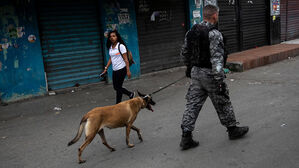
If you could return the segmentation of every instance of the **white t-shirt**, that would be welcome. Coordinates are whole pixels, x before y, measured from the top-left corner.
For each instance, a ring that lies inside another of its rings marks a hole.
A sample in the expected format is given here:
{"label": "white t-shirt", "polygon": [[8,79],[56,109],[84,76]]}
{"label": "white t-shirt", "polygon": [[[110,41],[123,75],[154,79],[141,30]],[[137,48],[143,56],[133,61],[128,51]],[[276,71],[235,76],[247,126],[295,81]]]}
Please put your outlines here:
{"label": "white t-shirt", "polygon": [[[125,61],[124,60],[120,53],[121,52],[122,54],[127,53],[126,47],[122,44],[118,43],[117,44],[115,48],[112,48],[112,44],[109,50],[109,54],[111,58],[112,63],[112,67],[113,71],[116,71],[121,69],[125,67],[126,67]],[[118,46],[120,45],[119,50],[120,48],[120,52],[119,53]]]}

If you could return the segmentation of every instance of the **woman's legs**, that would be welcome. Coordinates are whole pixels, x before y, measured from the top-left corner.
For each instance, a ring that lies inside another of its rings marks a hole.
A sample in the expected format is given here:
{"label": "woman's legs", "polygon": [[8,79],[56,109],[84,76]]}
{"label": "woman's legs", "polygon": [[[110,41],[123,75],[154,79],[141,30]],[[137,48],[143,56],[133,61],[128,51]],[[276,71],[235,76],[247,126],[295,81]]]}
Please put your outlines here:
{"label": "woman's legs", "polygon": [[122,87],[127,71],[126,70],[126,66],[125,68],[115,71],[113,71],[113,86],[116,91],[116,104],[120,102],[121,102],[122,98],[122,94],[126,94],[127,96],[131,96],[132,92],[131,92],[126,89]]}

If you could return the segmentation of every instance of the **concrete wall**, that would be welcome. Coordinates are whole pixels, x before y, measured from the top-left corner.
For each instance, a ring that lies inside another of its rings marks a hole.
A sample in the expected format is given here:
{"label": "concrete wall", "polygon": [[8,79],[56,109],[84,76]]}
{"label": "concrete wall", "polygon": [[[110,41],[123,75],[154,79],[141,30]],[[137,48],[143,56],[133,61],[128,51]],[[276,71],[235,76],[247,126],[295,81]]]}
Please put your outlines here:
{"label": "concrete wall", "polygon": [[20,0],[19,1],[13,0],[1,0],[0,5],[0,89],[1,99],[6,102],[14,101],[26,98],[45,94],[47,90],[46,87],[46,82],[44,72],[44,67],[42,58],[38,28],[35,10],[34,1]]}
{"label": "concrete wall", "polygon": [[[134,0],[100,0],[100,9],[101,13],[100,14],[102,26],[102,29],[104,33],[103,38],[103,49],[105,56],[105,66],[109,58],[108,49],[106,48],[107,34],[109,30],[117,29],[123,39],[126,43],[129,49],[132,53],[135,63],[130,68],[132,74],[132,78],[136,78],[140,76],[140,60],[138,42],[138,38],[136,20],[134,5]],[[112,82],[112,66],[109,67],[108,74],[108,82]]]}

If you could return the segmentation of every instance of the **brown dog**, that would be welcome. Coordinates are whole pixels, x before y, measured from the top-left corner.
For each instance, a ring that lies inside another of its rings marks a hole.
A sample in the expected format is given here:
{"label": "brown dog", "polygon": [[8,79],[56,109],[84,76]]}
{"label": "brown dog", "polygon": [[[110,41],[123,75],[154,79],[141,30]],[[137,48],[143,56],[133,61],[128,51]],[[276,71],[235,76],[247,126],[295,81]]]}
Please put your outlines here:
{"label": "brown dog", "polygon": [[83,163],[86,161],[81,159],[81,155],[83,151],[86,147],[93,140],[97,133],[99,134],[101,138],[103,143],[106,147],[112,151],[115,151],[115,149],[108,145],[107,141],[106,141],[103,128],[106,127],[111,128],[126,127],[126,142],[129,148],[134,147],[134,145],[129,142],[129,138],[130,130],[132,129],[136,131],[141,142],[143,140],[140,133],[140,129],[139,129],[133,125],[138,113],[141,109],[146,108],[152,111],[151,105],[155,105],[155,103],[150,95],[145,95],[138,92],[139,97],[134,98],[120,103],[115,105],[102,107],[98,107],[93,109],[83,116],[82,120],[81,120],[79,129],[76,136],[73,140],[68,143],[68,147],[69,146],[77,142],[80,138],[82,134],[85,125],[85,142],[81,146],[78,153],[79,163]]}

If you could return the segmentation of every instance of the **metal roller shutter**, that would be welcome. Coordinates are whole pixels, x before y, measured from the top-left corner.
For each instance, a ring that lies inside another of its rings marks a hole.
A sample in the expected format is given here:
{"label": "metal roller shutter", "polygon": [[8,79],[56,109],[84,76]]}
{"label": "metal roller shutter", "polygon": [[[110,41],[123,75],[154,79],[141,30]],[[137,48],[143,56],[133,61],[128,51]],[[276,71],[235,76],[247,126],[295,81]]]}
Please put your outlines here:
{"label": "metal roller shutter", "polygon": [[270,5],[264,0],[241,0],[240,2],[239,0],[240,6],[240,17],[241,37],[242,41],[241,45],[241,49],[244,50],[252,48],[258,47],[269,44],[268,23],[268,16],[267,7]]}
{"label": "metal roller shutter", "polygon": [[286,41],[287,39],[286,40],[287,28],[287,12],[286,14],[287,10],[286,11],[287,7],[287,0],[281,0],[280,5],[281,8],[280,9],[281,26],[281,41]]}
{"label": "metal roller shutter", "polygon": [[299,1],[297,0],[288,0],[287,3],[288,3],[287,6],[287,40],[290,40],[295,39],[299,37]]}
{"label": "metal roller shutter", "polygon": [[236,52],[240,50],[239,45],[239,25],[237,16],[236,11],[236,3],[233,1],[222,0],[218,0],[219,12],[219,29],[222,33],[223,35],[226,39],[226,47],[230,54],[231,53]]}
{"label": "metal roller shutter", "polygon": [[[181,0],[136,0],[136,10],[138,34],[139,41],[141,73],[146,73],[182,65],[179,56],[180,49],[183,42],[185,31],[186,33],[185,22],[186,17],[185,14],[185,1]],[[156,13],[153,15],[154,11]]]}
{"label": "metal roller shutter", "polygon": [[99,82],[98,74],[103,70],[103,58],[100,40],[100,33],[97,14],[97,1],[87,0],[45,0],[40,2],[39,3],[39,19],[41,30],[42,53],[44,58],[45,68],[47,75],[48,86],[49,90],[53,90],[85,84]]}

